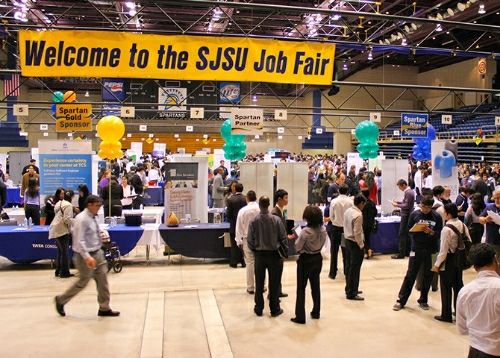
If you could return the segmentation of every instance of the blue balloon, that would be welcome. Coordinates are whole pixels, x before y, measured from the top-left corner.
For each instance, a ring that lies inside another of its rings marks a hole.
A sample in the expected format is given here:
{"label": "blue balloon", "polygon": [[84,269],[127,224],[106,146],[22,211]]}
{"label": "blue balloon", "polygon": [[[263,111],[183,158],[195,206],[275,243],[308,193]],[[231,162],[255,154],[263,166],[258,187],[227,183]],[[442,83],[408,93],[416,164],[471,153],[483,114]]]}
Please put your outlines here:
{"label": "blue balloon", "polygon": [[56,114],[56,105],[55,103],[51,105],[51,107],[52,115],[55,116]]}

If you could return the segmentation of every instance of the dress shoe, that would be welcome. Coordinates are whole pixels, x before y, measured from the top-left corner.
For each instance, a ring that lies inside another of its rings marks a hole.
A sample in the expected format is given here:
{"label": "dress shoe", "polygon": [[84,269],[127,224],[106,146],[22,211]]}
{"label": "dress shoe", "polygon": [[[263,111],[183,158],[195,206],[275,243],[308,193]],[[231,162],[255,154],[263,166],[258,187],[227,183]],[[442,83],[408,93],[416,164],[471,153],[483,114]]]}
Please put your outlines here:
{"label": "dress shoe", "polygon": [[242,268],[246,268],[246,264],[244,263],[242,263],[241,266]]}
{"label": "dress shoe", "polygon": [[329,275],[328,277],[333,280],[337,279],[336,278],[336,275]]}
{"label": "dress shoe", "polygon": [[237,264],[230,264],[229,266],[232,268],[237,268]]}
{"label": "dress shoe", "polygon": [[73,277],[76,275],[74,274],[69,274],[65,275],[61,275],[58,277],[63,278],[68,278]]}
{"label": "dress shoe", "polygon": [[364,301],[364,298],[358,295],[357,295],[353,297],[345,297],[349,300],[362,301]]}
{"label": "dress shoe", "polygon": [[363,294],[363,291],[359,290],[357,292],[358,296],[359,294]]}
{"label": "dress shoe", "polygon": [[319,313],[315,313],[311,312],[310,315],[312,319],[320,319],[320,315]]}
{"label": "dress shoe", "polygon": [[443,317],[438,315],[439,316],[434,316],[434,320],[435,319],[442,322],[453,323],[453,322],[451,318],[449,319]]}
{"label": "dress shoe", "polygon": [[55,277],[59,277],[59,272],[56,271],[55,273]]}
{"label": "dress shoe", "polygon": [[120,315],[120,312],[116,311],[114,311],[110,309],[110,310],[105,311],[101,310],[98,311],[98,316],[105,317],[116,317]]}
{"label": "dress shoe", "polygon": [[280,310],[274,313],[271,313],[271,317],[276,317],[282,314],[283,314],[284,310],[283,312],[283,309],[280,309]]}
{"label": "dress shoe", "polygon": [[263,314],[262,310],[258,310],[255,306],[254,308],[254,312],[257,316],[261,317]]}
{"label": "dress shoe", "polygon": [[251,295],[252,295],[256,292],[253,290],[248,290],[247,288],[246,292]]}
{"label": "dress shoe", "polygon": [[288,297],[288,294],[286,293],[281,292],[279,295],[280,298]]}
{"label": "dress shoe", "polygon": [[429,310],[430,308],[428,304],[429,303],[423,302],[419,302],[419,307],[424,310]]}
{"label": "dress shoe", "polygon": [[391,258],[394,259],[404,259],[405,257],[401,255],[392,255]]}
{"label": "dress shoe", "polygon": [[401,311],[399,310],[404,309],[404,305],[400,304],[402,303],[397,302],[397,303],[393,305],[393,310],[396,311]]}
{"label": "dress shoe", "polygon": [[54,297],[55,306],[56,310],[59,315],[64,317],[65,316],[64,305],[59,303],[58,302],[57,297]]}
{"label": "dress shoe", "polygon": [[295,323],[300,324],[304,324],[307,322],[304,320],[300,320],[296,318],[291,318],[290,320]]}

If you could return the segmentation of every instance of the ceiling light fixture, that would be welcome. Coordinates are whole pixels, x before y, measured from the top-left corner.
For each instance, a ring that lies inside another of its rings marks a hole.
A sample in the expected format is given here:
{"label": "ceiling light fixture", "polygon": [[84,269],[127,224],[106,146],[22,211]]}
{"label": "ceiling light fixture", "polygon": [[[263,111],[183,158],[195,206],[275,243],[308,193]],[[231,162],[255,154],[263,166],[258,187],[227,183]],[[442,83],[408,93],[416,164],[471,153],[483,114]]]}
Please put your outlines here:
{"label": "ceiling light fixture", "polygon": [[459,2],[457,5],[457,9],[462,12],[466,9],[466,4]]}
{"label": "ceiling light fixture", "polygon": [[481,3],[479,6],[478,13],[479,14],[484,14],[486,13],[485,9],[485,5]]}
{"label": "ceiling light fixture", "polygon": [[403,46],[407,46],[407,42],[406,38],[403,38],[401,45]]}
{"label": "ceiling light fixture", "polygon": [[89,95],[89,91],[88,90],[86,91],[84,96],[87,97],[91,96]]}
{"label": "ceiling light fixture", "polygon": [[373,54],[371,50],[370,50],[368,54],[367,60],[368,59],[369,60],[373,60]]}
{"label": "ceiling light fixture", "polygon": [[441,32],[443,30],[441,26],[441,24],[437,24],[436,27],[436,32]]}

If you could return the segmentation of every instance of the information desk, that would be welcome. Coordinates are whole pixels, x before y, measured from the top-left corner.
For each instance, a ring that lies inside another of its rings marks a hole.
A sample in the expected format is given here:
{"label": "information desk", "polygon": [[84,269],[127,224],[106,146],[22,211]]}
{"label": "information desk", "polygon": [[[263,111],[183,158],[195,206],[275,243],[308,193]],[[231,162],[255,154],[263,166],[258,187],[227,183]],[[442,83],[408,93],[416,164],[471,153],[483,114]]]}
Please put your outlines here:
{"label": "information desk", "polygon": [[221,258],[228,259],[230,256],[230,247],[224,247],[224,233],[229,231],[229,223],[211,224],[202,223],[200,224],[181,224],[176,227],[169,227],[163,224],[159,228],[162,239],[169,247],[177,253],[188,257],[201,258]]}
{"label": "information desk", "polygon": [[11,188],[7,188],[6,206],[9,206],[22,205],[23,201],[23,198],[21,198],[20,193],[20,188],[18,187],[13,187]]}
{"label": "information desk", "polygon": [[376,253],[380,253],[385,254],[395,253],[399,252],[399,231],[400,221],[385,221],[383,222],[379,222],[378,225],[377,232],[371,234],[370,238],[370,242],[372,250]]}
{"label": "information desk", "polygon": [[[57,248],[54,240],[48,240],[48,226],[34,226],[29,230],[15,226],[0,226],[0,256],[3,256],[16,263],[29,263],[45,259],[55,259],[57,254]],[[108,230],[112,241],[116,242],[122,255],[129,253],[137,244],[143,234],[143,228],[139,227],[130,227],[123,225],[118,225]]]}

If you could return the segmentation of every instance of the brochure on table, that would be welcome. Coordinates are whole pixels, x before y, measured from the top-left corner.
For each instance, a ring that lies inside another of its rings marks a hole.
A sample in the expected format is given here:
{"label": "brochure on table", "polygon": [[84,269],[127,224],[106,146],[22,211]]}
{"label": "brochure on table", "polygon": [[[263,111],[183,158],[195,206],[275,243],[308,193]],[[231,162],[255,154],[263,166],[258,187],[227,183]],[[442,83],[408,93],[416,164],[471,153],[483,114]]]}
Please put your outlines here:
{"label": "brochure on table", "polygon": [[385,159],[381,161],[382,179],[381,200],[381,209],[383,214],[390,214],[397,208],[393,206],[391,202],[394,200],[398,201],[402,201],[404,194],[396,185],[397,181],[401,179],[408,181],[408,163],[406,160],[394,159]]}
{"label": "brochure on table", "polygon": [[240,173],[239,182],[243,184],[244,190],[244,194],[250,190],[255,190],[258,199],[261,196],[265,195],[272,199],[274,194],[273,191],[273,179],[274,165],[271,163],[240,162]]}
{"label": "brochure on table", "polygon": [[165,181],[165,223],[171,212],[175,213],[179,220],[186,218],[186,214],[192,219],[198,219],[202,223],[208,223],[208,186],[208,157],[186,157],[172,156],[171,162],[167,163],[167,177]]}

